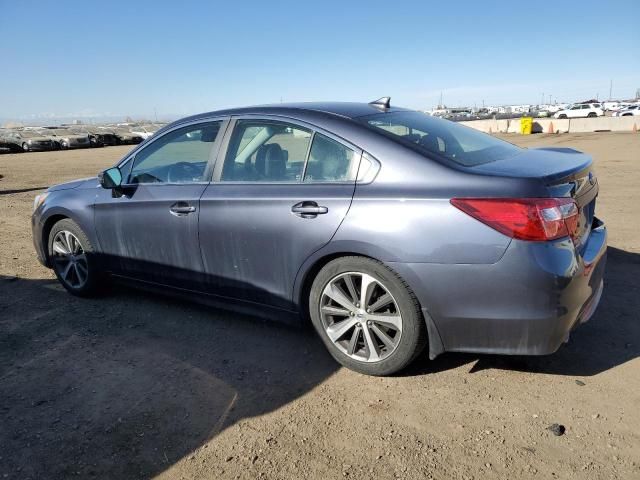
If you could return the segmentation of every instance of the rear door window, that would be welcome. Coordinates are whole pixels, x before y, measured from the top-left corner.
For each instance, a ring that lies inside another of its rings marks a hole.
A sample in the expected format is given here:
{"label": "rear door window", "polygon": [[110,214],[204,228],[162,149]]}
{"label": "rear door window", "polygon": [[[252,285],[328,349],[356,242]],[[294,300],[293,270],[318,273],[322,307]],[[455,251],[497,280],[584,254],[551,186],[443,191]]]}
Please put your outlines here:
{"label": "rear door window", "polygon": [[304,182],[336,182],[353,181],[357,173],[357,167],[354,160],[356,156],[354,151],[335,141],[322,134],[316,133],[313,138],[313,141],[305,171]]}

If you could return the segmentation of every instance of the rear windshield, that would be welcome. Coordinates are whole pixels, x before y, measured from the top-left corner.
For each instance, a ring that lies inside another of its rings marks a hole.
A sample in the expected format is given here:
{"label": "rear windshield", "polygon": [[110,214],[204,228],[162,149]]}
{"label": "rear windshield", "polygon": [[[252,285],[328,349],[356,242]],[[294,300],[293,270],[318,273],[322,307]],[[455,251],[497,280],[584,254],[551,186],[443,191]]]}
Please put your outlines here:
{"label": "rear windshield", "polygon": [[356,118],[373,129],[380,131],[393,139],[416,148],[428,156],[440,157],[463,166],[473,166],[513,157],[521,153],[522,149],[514,145],[478,131],[450,121],[436,118],[419,112],[403,112],[383,113]]}

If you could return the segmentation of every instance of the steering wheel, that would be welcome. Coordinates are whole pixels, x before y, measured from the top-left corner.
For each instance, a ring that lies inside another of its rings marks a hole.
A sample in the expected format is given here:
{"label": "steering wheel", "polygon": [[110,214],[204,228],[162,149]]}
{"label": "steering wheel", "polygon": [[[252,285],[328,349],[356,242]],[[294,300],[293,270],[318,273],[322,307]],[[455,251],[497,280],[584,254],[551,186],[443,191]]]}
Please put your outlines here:
{"label": "steering wheel", "polygon": [[201,179],[203,172],[200,167],[192,163],[182,161],[169,166],[167,173],[167,183],[177,183],[187,181],[197,181]]}

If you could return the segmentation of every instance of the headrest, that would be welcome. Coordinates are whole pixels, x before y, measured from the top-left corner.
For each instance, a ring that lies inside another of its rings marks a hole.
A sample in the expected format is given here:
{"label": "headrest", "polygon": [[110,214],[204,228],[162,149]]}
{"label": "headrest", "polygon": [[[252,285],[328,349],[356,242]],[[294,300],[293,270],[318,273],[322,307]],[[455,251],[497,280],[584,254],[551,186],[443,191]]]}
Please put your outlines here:
{"label": "headrest", "polygon": [[255,169],[266,178],[272,180],[286,180],[286,160],[284,152],[279,144],[267,144],[260,147],[256,154]]}
{"label": "headrest", "polygon": [[201,141],[206,142],[214,142],[217,136],[219,130],[219,126],[215,125],[211,125],[213,126],[208,126],[203,128],[201,131]]}

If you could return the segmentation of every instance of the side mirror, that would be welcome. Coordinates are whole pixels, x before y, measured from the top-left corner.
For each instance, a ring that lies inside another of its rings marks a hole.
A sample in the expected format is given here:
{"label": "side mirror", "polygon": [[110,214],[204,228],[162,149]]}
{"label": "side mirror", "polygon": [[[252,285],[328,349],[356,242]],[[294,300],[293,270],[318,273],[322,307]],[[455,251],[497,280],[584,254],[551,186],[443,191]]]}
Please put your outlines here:
{"label": "side mirror", "polygon": [[101,186],[106,189],[113,189],[117,188],[121,185],[122,181],[122,175],[120,171],[117,167],[113,167],[102,172],[98,175],[98,179]]}

